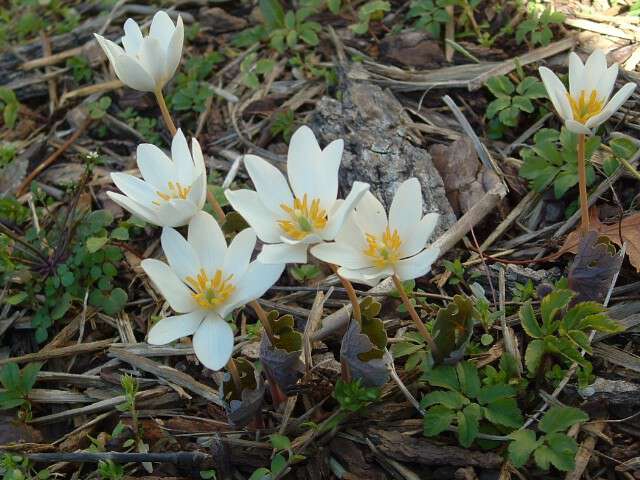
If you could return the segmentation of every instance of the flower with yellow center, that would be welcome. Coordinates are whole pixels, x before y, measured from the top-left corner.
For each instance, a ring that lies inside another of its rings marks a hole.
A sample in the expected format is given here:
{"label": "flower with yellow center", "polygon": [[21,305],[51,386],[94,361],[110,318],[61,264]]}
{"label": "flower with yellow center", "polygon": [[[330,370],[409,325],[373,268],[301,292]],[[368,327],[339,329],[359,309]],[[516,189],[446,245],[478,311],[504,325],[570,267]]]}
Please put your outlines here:
{"label": "flower with yellow center", "polygon": [[177,315],[162,319],[150,329],[147,342],[154,345],[162,345],[193,334],[193,348],[198,359],[207,367],[214,370],[220,369],[229,361],[233,348],[233,330],[225,319],[234,309],[260,297],[278,280],[284,268],[283,264],[266,265],[256,261],[250,261],[256,242],[255,233],[250,228],[238,233],[228,247],[223,233],[218,224],[209,213],[201,211],[192,217],[188,227],[187,240],[173,228],[163,228],[161,244],[168,263],[153,259],[146,259],[141,262],[141,266],[152,282],[164,297]]}
{"label": "flower with yellow center", "polygon": [[155,225],[175,227],[187,224],[192,217],[203,208],[206,196],[206,173],[203,154],[196,139],[192,140],[191,153],[182,130],[178,130],[172,142],[170,158],[156,146],[149,144],[140,144],[137,149],[137,164],[143,180],[124,173],[116,172],[111,174],[114,183],[124,194],[106,192],[111,199],[127,210],[146,221]]}
{"label": "flower with yellow center", "polygon": [[308,127],[302,126],[294,133],[290,142],[287,161],[288,180],[279,170],[268,162],[254,155],[244,155],[245,165],[256,190],[227,190],[225,194],[233,208],[241,214],[265,244],[257,260],[265,263],[303,263],[307,261],[307,251],[310,245],[333,240],[342,226],[346,217],[370,186],[361,182],[354,182],[350,194],[343,200],[338,200],[338,174],[343,148],[342,140],[333,141],[322,151],[313,133]]}
{"label": "flower with yellow center", "polygon": [[338,273],[343,277],[354,282],[374,286],[383,279],[395,274],[403,281],[409,280],[425,275],[439,255],[439,249],[434,247],[426,248],[427,242],[437,224],[438,214],[433,212],[422,217],[422,196],[420,184],[416,178],[411,178],[400,185],[391,204],[388,217],[382,204],[370,192],[366,193],[349,217],[333,243],[325,243],[312,247],[311,252],[318,259],[339,266]]}
{"label": "flower with yellow center", "polygon": [[567,128],[574,133],[588,135],[617,111],[620,107],[631,95],[635,88],[635,84],[630,82],[626,84],[610,99],[616,80],[618,72],[618,65],[614,64],[608,67],[605,54],[600,50],[595,50],[583,65],[578,55],[572,52],[569,57],[569,92],[558,77],[549,69],[545,67],[540,67],[539,72],[549,96],[558,114],[563,120]]}

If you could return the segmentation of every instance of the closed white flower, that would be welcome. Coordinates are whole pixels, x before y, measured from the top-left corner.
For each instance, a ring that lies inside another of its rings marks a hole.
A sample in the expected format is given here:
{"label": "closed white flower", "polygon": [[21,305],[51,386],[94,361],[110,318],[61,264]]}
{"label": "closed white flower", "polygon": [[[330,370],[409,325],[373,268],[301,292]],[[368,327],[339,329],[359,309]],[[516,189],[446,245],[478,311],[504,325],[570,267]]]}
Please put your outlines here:
{"label": "closed white flower", "polygon": [[143,36],[139,26],[133,19],[129,18],[124,25],[125,34],[122,38],[123,49],[115,43],[97,34],[93,34],[106,54],[119,79],[131,88],[142,91],[159,91],[171,79],[177,68],[181,58],[184,36],[184,26],[180,15],[175,26],[166,12],[160,11],[154,15],[148,36]]}
{"label": "closed white flower", "polygon": [[424,248],[437,223],[439,215],[433,212],[422,217],[422,197],[420,184],[416,178],[411,178],[401,184],[394,197],[387,217],[384,206],[368,191],[353,211],[336,237],[335,242],[316,245],[311,250],[312,255],[321,260],[339,266],[338,272],[342,277],[354,282],[374,286],[383,279],[395,274],[402,281],[418,278],[428,273],[433,262],[438,258],[439,249],[435,247]]}
{"label": "closed white flower", "polygon": [[140,263],[143,269],[177,315],[162,319],[149,331],[148,342],[154,345],[162,345],[183,337],[193,335],[193,348],[198,359],[208,368],[217,370],[225,366],[232,354],[234,339],[232,328],[224,319],[232,310],[260,297],[277,281],[284,269],[284,265],[269,265],[250,261],[256,242],[255,232],[249,228],[239,233],[227,247],[223,232],[213,217],[205,212],[201,211],[190,220],[187,240],[173,228],[164,228],[160,241],[169,264],[153,259],[145,259]]}
{"label": "closed white flower", "polygon": [[307,261],[307,250],[310,245],[332,240],[340,229],[346,217],[370,186],[362,182],[354,182],[351,191],[345,200],[338,200],[338,173],[343,151],[343,140],[335,140],[322,151],[313,133],[308,127],[302,126],[292,136],[288,152],[287,167],[289,182],[278,169],[259,157],[252,155],[245,155],[245,164],[256,190],[225,191],[226,195],[233,208],[241,214],[265,244],[257,260],[266,263],[303,263]]}
{"label": "closed white flower", "polygon": [[137,164],[143,180],[128,174],[117,172],[111,174],[113,182],[124,194],[107,192],[110,198],[127,210],[148,222],[160,226],[178,227],[187,224],[192,217],[203,208],[206,197],[206,171],[203,155],[199,144],[196,139],[192,139],[192,152],[190,152],[184,134],[179,129],[171,142],[171,159],[162,150],[151,144],[140,144],[137,149]]}
{"label": "closed white flower", "polygon": [[600,50],[595,50],[583,65],[578,55],[572,52],[569,57],[569,93],[558,77],[549,68],[540,67],[539,72],[548,94],[558,114],[563,120],[567,128],[571,131],[578,134],[589,134],[613,115],[631,95],[636,87],[634,83],[627,83],[610,99],[618,73],[618,65],[614,64],[608,68],[605,54]]}

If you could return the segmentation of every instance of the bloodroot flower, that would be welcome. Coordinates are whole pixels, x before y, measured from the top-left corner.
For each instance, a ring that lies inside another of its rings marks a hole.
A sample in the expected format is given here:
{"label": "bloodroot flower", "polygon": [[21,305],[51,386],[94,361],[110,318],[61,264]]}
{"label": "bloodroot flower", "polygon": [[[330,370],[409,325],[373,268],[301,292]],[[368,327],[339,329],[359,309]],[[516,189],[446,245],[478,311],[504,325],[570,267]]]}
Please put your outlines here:
{"label": "bloodroot flower", "polygon": [[184,134],[179,129],[171,142],[171,159],[157,147],[151,144],[140,144],[137,149],[137,164],[142,176],[143,180],[128,174],[117,172],[111,174],[113,182],[124,194],[107,192],[110,198],[122,207],[146,221],[155,225],[175,227],[187,224],[192,217],[203,208],[206,197],[206,173],[203,155],[199,144],[196,139],[192,139],[192,152],[190,152]]}
{"label": "bloodroot flower", "polygon": [[134,89],[147,92],[153,92],[160,91],[173,76],[180,62],[184,38],[184,27],[180,15],[175,26],[166,12],[160,11],[154,15],[148,36],[144,37],[138,24],[131,17],[124,23],[124,30],[125,34],[122,38],[123,49],[115,43],[97,34],[93,34],[106,54],[119,79],[128,86]]}
{"label": "bloodroot flower", "polygon": [[588,135],[617,111],[632,94],[636,85],[630,82],[626,84],[610,99],[616,80],[618,72],[618,65],[614,64],[608,68],[605,54],[600,50],[595,50],[583,64],[578,55],[572,52],[569,57],[569,93],[560,80],[549,68],[540,67],[539,72],[548,94],[558,114],[563,120],[567,128],[574,133]]}
{"label": "bloodroot flower", "polygon": [[400,185],[390,207],[388,220],[383,205],[368,191],[347,220],[333,243],[327,243],[314,246],[311,250],[312,255],[321,260],[339,266],[338,273],[342,277],[354,282],[374,286],[384,278],[395,275],[402,281],[413,279],[425,275],[439,255],[439,248],[424,248],[438,221],[438,213],[430,213],[422,218],[422,197],[420,184],[416,178],[410,178]]}
{"label": "bloodroot flower", "polygon": [[187,240],[173,228],[164,228],[160,241],[169,264],[153,259],[145,259],[140,263],[143,269],[177,315],[161,319],[148,333],[148,343],[155,345],[162,345],[193,334],[193,345],[196,356],[208,368],[217,370],[225,366],[231,356],[234,343],[233,330],[225,319],[234,309],[260,297],[277,281],[284,269],[284,265],[267,265],[250,259],[256,243],[256,237],[252,229],[248,228],[237,234],[228,247],[221,229],[212,216],[200,210],[189,222]]}
{"label": "bloodroot flower", "polygon": [[302,126],[292,135],[288,152],[287,167],[289,182],[279,170],[266,161],[254,155],[245,155],[245,165],[257,191],[248,190],[226,191],[226,196],[233,208],[241,214],[265,244],[257,260],[266,263],[303,263],[307,261],[307,250],[310,245],[333,240],[347,216],[370,186],[366,183],[354,182],[351,191],[345,200],[338,200],[338,174],[343,148],[343,140],[333,141],[322,151],[313,133],[308,127]]}

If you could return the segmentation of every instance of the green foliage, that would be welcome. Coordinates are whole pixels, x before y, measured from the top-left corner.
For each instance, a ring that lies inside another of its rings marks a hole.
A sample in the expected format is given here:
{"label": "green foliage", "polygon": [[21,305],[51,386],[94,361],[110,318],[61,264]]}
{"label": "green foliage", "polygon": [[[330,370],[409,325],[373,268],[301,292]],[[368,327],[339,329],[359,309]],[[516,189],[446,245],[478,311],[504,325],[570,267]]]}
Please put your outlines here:
{"label": "green foliage", "polygon": [[122,480],[125,474],[124,467],[110,460],[103,461],[101,460],[98,464],[97,471],[101,479],[108,480]]}
{"label": "green foliage", "polygon": [[354,33],[361,35],[367,33],[369,30],[369,25],[371,21],[381,21],[385,13],[391,10],[390,2],[385,0],[371,0],[359,7],[358,12],[357,23],[350,27]]}
{"label": "green foliage", "polygon": [[42,364],[38,363],[31,363],[24,367],[21,371],[15,363],[9,363],[0,370],[0,382],[6,391],[0,392],[0,409],[4,410],[19,407],[24,411],[23,418],[30,421],[31,415],[31,409],[28,395],[35,383]]}
{"label": "green foliage", "polygon": [[403,336],[401,341],[394,343],[391,347],[391,352],[394,358],[399,358],[408,357],[404,366],[405,371],[413,370],[427,360],[428,350],[424,337],[418,332],[412,331],[408,331]]}
{"label": "green foliage", "polygon": [[[288,437],[278,434],[271,434],[270,439],[271,445],[276,452],[271,461],[270,468],[262,467],[255,470],[248,480],[269,480],[283,473],[288,466],[306,459],[303,455],[294,454],[291,443]],[[287,457],[284,456],[286,452]]]}
{"label": "green foliage", "polygon": [[188,111],[203,112],[206,107],[206,100],[214,94],[209,84],[206,80],[213,71],[216,65],[224,61],[225,57],[219,52],[211,52],[205,55],[192,57],[187,60],[183,69],[176,75],[173,89],[171,93],[167,98],[167,102],[171,108],[180,111]]}
{"label": "green foliage", "polygon": [[155,145],[161,145],[163,142],[162,137],[158,130],[158,118],[144,117],[140,116],[136,110],[130,107],[120,113],[120,117],[124,119],[128,125],[140,133],[146,141]]}
{"label": "green foliage", "polygon": [[318,58],[315,54],[311,53],[303,56],[299,53],[295,53],[297,54],[289,60],[289,64],[294,68],[304,74],[305,78],[312,80],[319,78],[323,79],[327,86],[333,86],[337,84],[337,77],[335,69],[319,65]]}
{"label": "green foliage", "polygon": [[509,445],[508,450],[509,458],[513,465],[518,468],[525,465],[533,452],[535,463],[545,471],[552,465],[560,471],[572,471],[575,467],[575,457],[578,447],[576,441],[564,433],[575,424],[587,421],[588,417],[584,412],[576,408],[555,406],[550,408],[540,421],[538,427],[543,434],[537,437],[535,432],[529,429],[518,430],[509,435],[513,440]]}
{"label": "green foliage", "polygon": [[621,160],[629,160],[636,152],[638,148],[632,141],[626,138],[612,138],[609,144],[609,147],[613,154],[613,156],[606,158],[603,163],[603,170],[605,175],[609,176],[613,175],[620,165]]}
{"label": "green foliage", "polygon": [[414,27],[419,30],[423,30],[429,32],[435,37],[439,37],[441,33],[442,24],[443,25],[450,21],[450,16],[446,10],[446,6],[451,6],[456,4],[458,0],[413,0],[407,17],[411,19],[415,19]]}
{"label": "green foliage", "polygon": [[66,63],[66,66],[71,69],[72,75],[76,83],[80,84],[89,83],[93,81],[93,71],[87,58],[85,57],[76,56],[68,59]]}
{"label": "green foliage", "polygon": [[3,142],[0,146],[0,169],[12,162],[15,157],[16,153],[16,145],[8,142]]}
{"label": "green foliage", "polygon": [[318,277],[321,272],[317,265],[310,264],[306,264],[302,265],[296,265],[291,268],[291,274],[298,282],[303,283],[308,280],[310,280]]}
{"label": "green foliage", "polygon": [[272,135],[276,136],[281,134],[283,139],[288,143],[295,129],[295,113],[291,110],[284,111],[279,111],[274,114],[271,130]]}
{"label": "green foliage", "polygon": [[93,102],[88,105],[88,111],[91,118],[95,120],[99,120],[105,116],[112,102],[111,98],[106,96],[100,98],[94,102]]}
{"label": "green foliage", "polygon": [[364,387],[359,379],[351,382],[344,382],[339,378],[335,385],[334,396],[338,402],[342,411],[349,412],[356,412],[360,411],[370,404],[378,399],[380,395],[380,389],[375,387]]}
{"label": "green foliage", "polygon": [[[553,183],[554,193],[557,199],[562,198],[567,191],[578,183],[577,145],[578,136],[563,127],[561,131],[550,129],[541,129],[534,137],[534,146],[521,149],[520,154],[523,160],[523,164],[519,172],[520,176],[529,180],[530,186],[534,191],[542,192]],[[587,185],[591,185],[595,180],[595,171],[589,160],[600,145],[600,136],[591,136],[586,140],[585,151],[585,158],[587,162]]]}
{"label": "green foliage", "polygon": [[538,45],[547,46],[553,38],[553,33],[550,27],[555,24],[558,25],[562,24],[565,18],[564,14],[557,11],[553,12],[549,8],[545,8],[541,13],[534,11],[530,12],[527,19],[520,23],[517,28],[515,37],[518,44],[524,41],[531,47]]}
{"label": "green foliage", "polygon": [[448,360],[454,362],[460,360],[464,355],[468,343],[473,332],[474,318],[478,318],[478,313],[474,306],[473,302],[467,297],[462,295],[455,295],[452,301],[445,307],[439,309],[433,327],[433,338],[438,350],[432,353],[435,361],[438,363]]}
{"label": "green foliage", "polygon": [[512,300],[516,302],[524,302],[528,300],[533,299],[536,292],[535,287],[531,279],[528,279],[526,284],[516,282],[514,286],[514,290]]}
{"label": "green foliage", "polygon": [[455,424],[459,443],[464,447],[469,447],[481,432],[481,423],[487,423],[499,429],[506,429],[510,431],[521,426],[523,422],[522,414],[515,399],[516,391],[512,386],[503,383],[482,386],[476,365],[463,360],[455,367],[448,365],[438,366],[424,373],[423,378],[431,385],[445,390],[435,390],[425,395],[421,401],[421,407],[427,409],[423,421],[423,431],[426,436],[435,436],[448,429]]}
{"label": "green foliage", "polygon": [[519,315],[522,326],[528,336],[532,338],[527,347],[525,354],[525,363],[530,377],[536,376],[542,364],[543,357],[548,354],[570,363],[576,362],[579,367],[579,377],[581,385],[585,385],[591,370],[591,363],[579,353],[581,349],[588,353],[592,352],[588,335],[591,330],[612,333],[621,331],[621,326],[607,316],[605,308],[601,304],[594,302],[581,302],[572,307],[568,307],[575,294],[571,290],[557,289],[542,299],[540,307],[541,322],[537,316],[530,301],[526,303],[519,309]]}
{"label": "green foliage", "polygon": [[310,46],[316,46],[319,42],[318,33],[322,28],[320,24],[314,21],[309,21],[308,17],[316,13],[316,9],[312,6],[304,6],[295,11],[290,10],[285,13],[281,5],[278,0],[260,0],[260,7],[265,23],[269,38],[271,47],[280,53],[284,52],[287,48],[294,49],[300,40]]}
{"label": "green foliage", "polygon": [[15,126],[20,105],[18,100],[14,91],[6,87],[0,87],[0,109],[3,113],[3,121],[6,127],[11,129]]}
{"label": "green foliage", "polygon": [[505,74],[489,78],[485,85],[496,98],[488,104],[485,114],[486,118],[490,120],[491,138],[499,138],[503,135],[500,127],[516,127],[520,121],[521,113],[532,114],[535,110],[534,100],[547,97],[545,87],[536,77],[526,76],[516,85]]}
{"label": "green foliage", "polygon": [[47,480],[51,478],[51,475],[48,469],[38,470],[34,467],[32,463],[28,458],[13,454],[5,453],[0,460],[0,474],[2,474],[2,480]]}
{"label": "green foliage", "polygon": [[260,76],[265,77],[263,76],[272,71],[275,65],[275,61],[271,59],[258,59],[257,52],[253,52],[246,56],[240,65],[240,70],[242,74],[243,82],[246,86],[252,89],[257,89],[260,85]]}

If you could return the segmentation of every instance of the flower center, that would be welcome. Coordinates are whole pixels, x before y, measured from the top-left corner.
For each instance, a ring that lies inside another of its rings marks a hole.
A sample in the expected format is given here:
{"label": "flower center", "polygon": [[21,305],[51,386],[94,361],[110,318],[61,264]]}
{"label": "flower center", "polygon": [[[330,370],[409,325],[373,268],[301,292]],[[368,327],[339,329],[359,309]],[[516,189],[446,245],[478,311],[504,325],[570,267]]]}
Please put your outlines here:
{"label": "flower center", "polygon": [[374,265],[379,268],[395,264],[400,258],[400,249],[402,242],[396,228],[392,233],[388,226],[384,233],[378,237],[372,234],[367,233],[366,238],[368,246],[364,251],[365,255],[373,259]]}
{"label": "flower center", "polygon": [[[161,201],[169,201],[173,199],[186,199],[191,191],[191,186],[183,186],[178,182],[168,181],[168,190],[164,192],[158,190],[156,193]],[[152,203],[159,205],[159,200]]]}
{"label": "flower center", "polygon": [[205,309],[214,309],[228,299],[234,292],[236,288],[230,281],[234,274],[228,275],[225,279],[223,276],[223,271],[218,269],[210,279],[204,269],[201,269],[196,278],[190,276],[185,279],[186,283],[190,286],[193,291],[192,296],[195,299],[199,306]]}
{"label": "flower center", "polygon": [[310,234],[323,229],[326,225],[327,221],[327,214],[325,210],[320,207],[320,200],[317,198],[312,199],[309,205],[307,194],[304,194],[303,199],[295,198],[292,206],[281,204],[280,207],[284,212],[288,214],[289,218],[285,220],[278,220],[278,224],[286,235],[293,240],[302,240]]}
{"label": "flower center", "polygon": [[604,106],[604,102],[598,98],[597,90],[592,90],[588,97],[586,91],[582,90],[578,98],[574,98],[569,94],[567,94],[572,111],[575,122],[576,121],[583,124],[588,120],[601,112]]}

